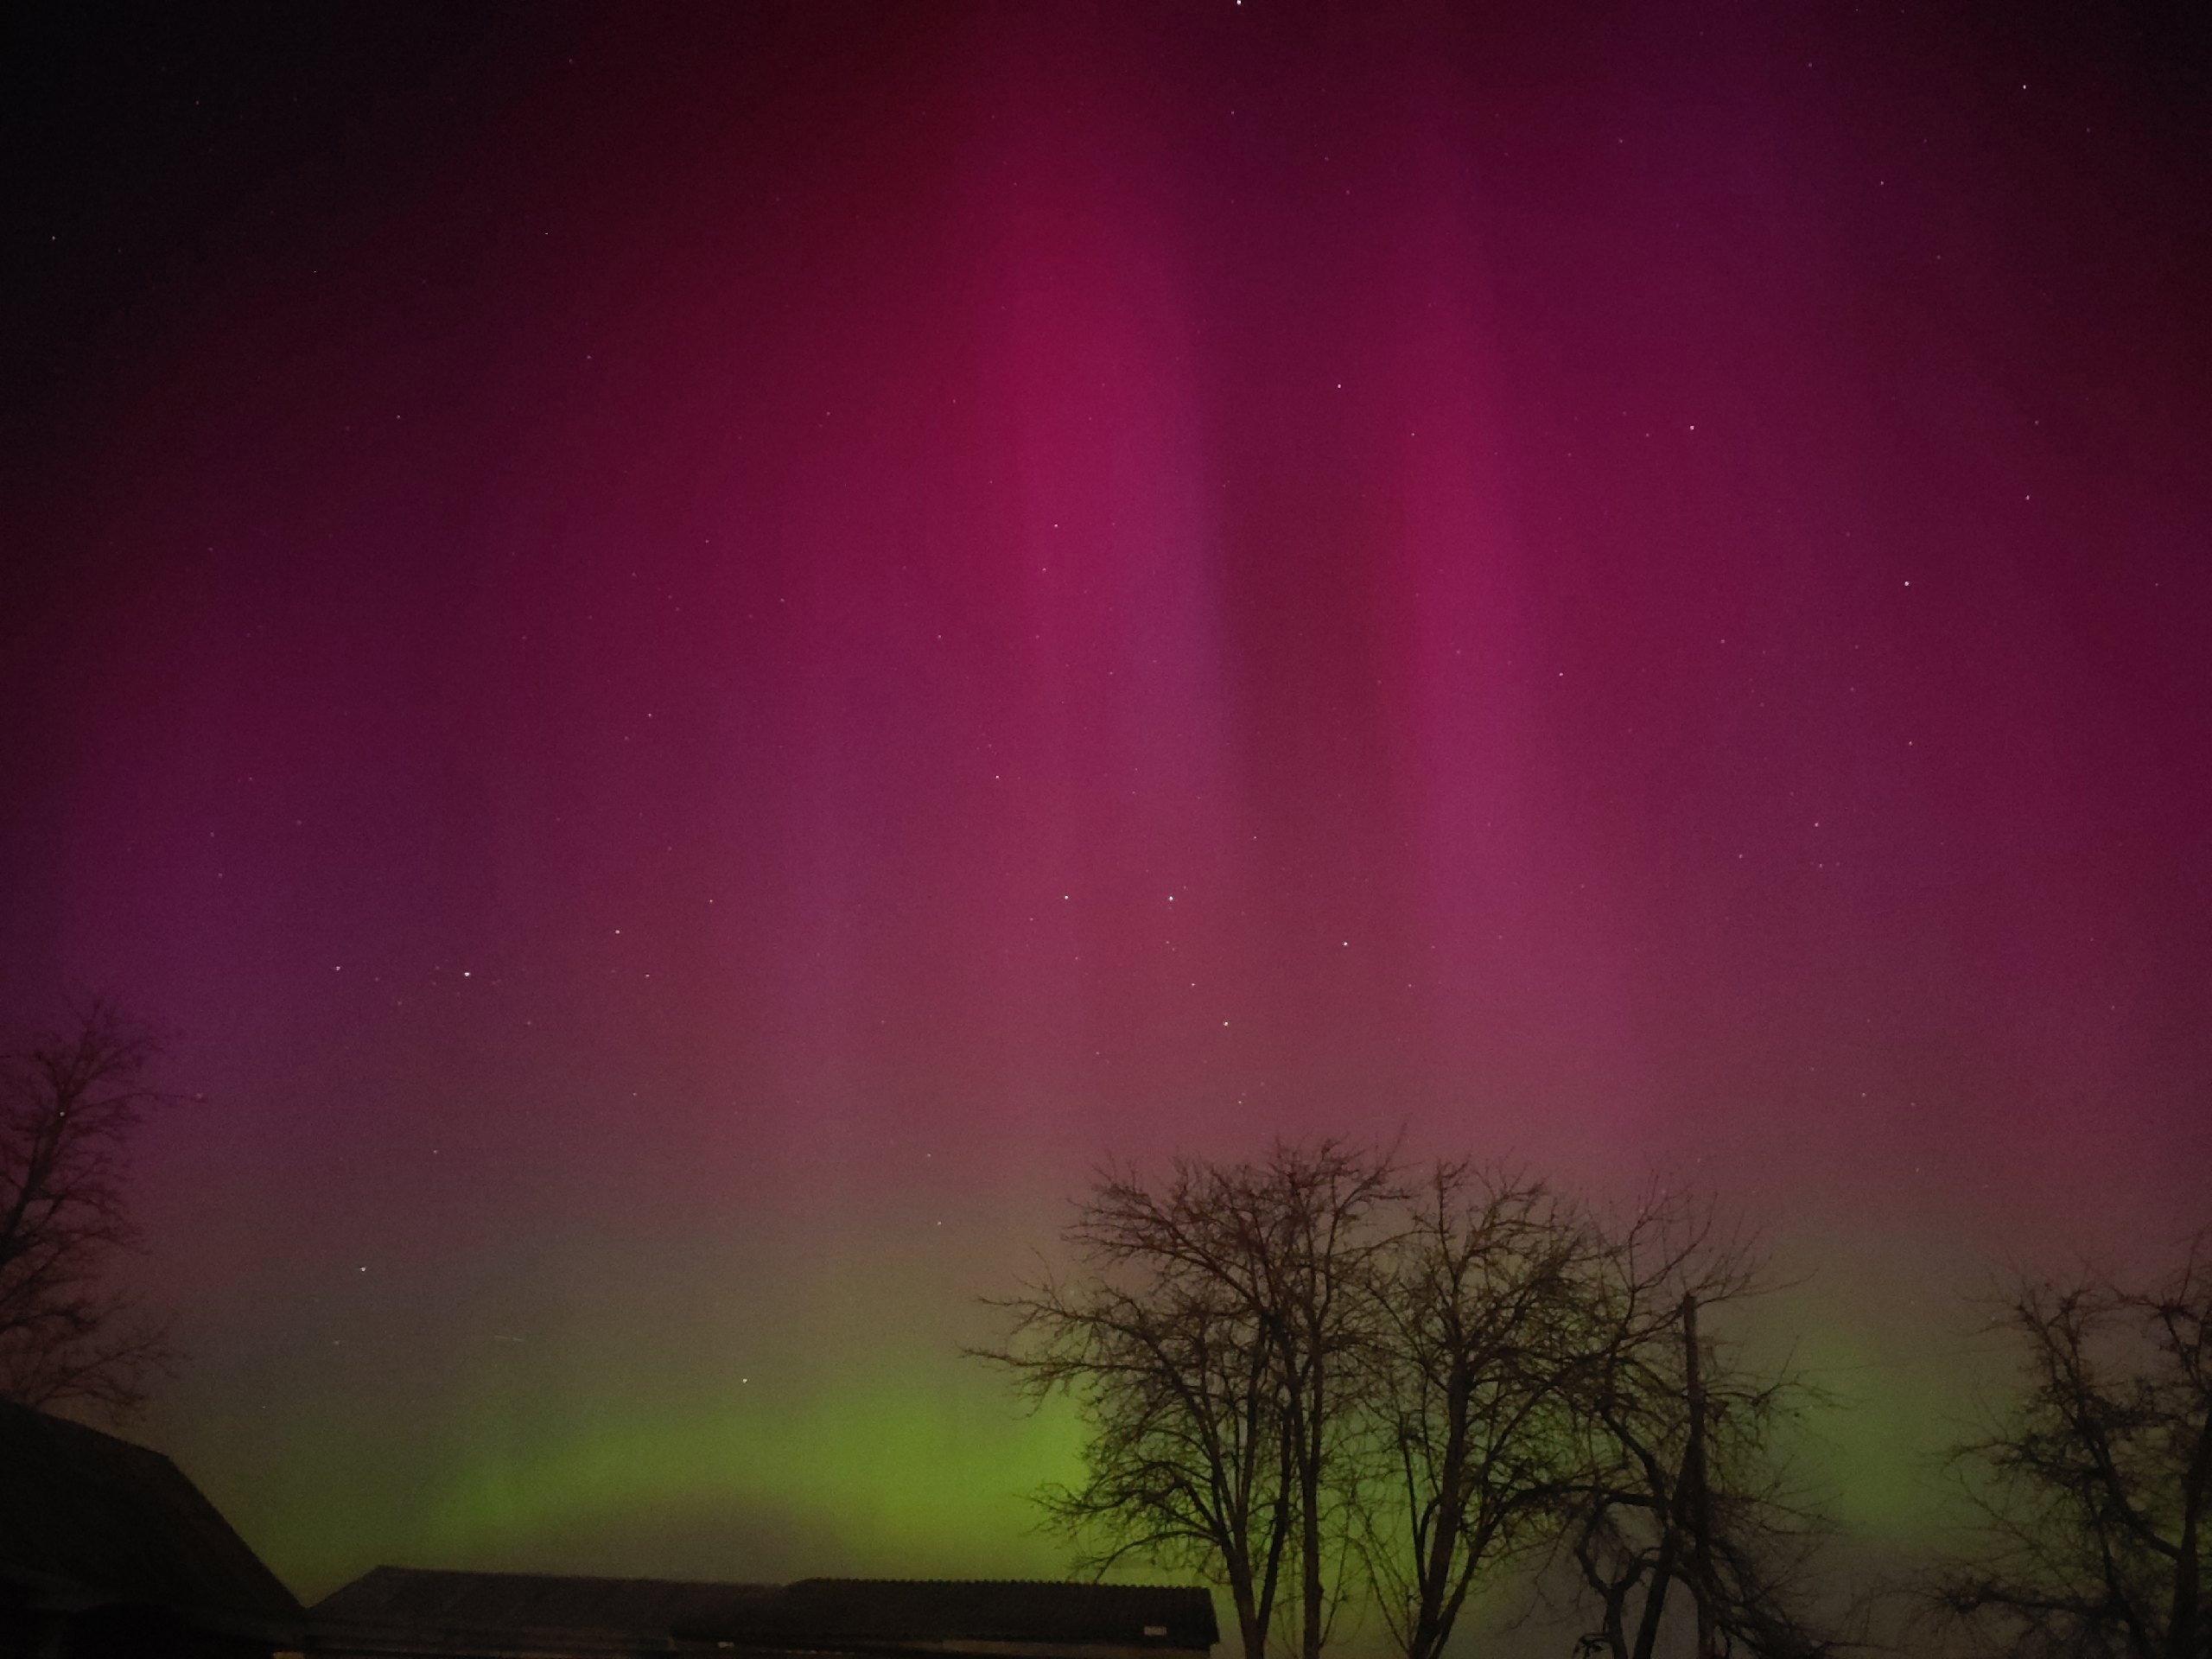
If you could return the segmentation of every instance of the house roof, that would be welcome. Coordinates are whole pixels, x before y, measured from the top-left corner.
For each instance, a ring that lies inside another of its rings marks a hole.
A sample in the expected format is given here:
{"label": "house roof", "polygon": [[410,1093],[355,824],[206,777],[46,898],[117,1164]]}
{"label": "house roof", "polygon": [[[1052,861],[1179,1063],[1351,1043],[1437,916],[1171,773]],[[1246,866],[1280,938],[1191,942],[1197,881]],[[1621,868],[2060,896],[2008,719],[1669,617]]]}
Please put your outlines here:
{"label": "house roof", "polygon": [[858,1643],[983,1641],[1058,1644],[1106,1643],[1193,1648],[1210,1646],[1219,1637],[1211,1594],[1199,1588],[1042,1581],[877,1580],[814,1579],[791,1583],[777,1597],[739,1609],[728,1630],[701,1633],[773,1640],[819,1637]]}
{"label": "house roof", "polygon": [[1026,1581],[918,1581],[816,1579],[780,1586],[425,1570],[379,1567],[325,1599],[312,1609],[315,1621],[461,1630],[558,1630],[722,1642],[770,1649],[860,1649],[976,1643],[1064,1646],[1122,1645],[1202,1649],[1219,1639],[1211,1599],[1204,1589]]}
{"label": "house roof", "polygon": [[20,1405],[0,1401],[0,1580],[36,1599],[78,1607],[121,1602],[157,1605],[182,1612],[296,1625],[303,1611],[293,1596],[169,1459],[144,1446]]}
{"label": "house roof", "polygon": [[739,1604],[779,1593],[780,1586],[378,1567],[315,1603],[311,1611],[317,1621],[385,1622],[425,1626],[572,1630],[626,1634],[657,1632],[720,1622]]}

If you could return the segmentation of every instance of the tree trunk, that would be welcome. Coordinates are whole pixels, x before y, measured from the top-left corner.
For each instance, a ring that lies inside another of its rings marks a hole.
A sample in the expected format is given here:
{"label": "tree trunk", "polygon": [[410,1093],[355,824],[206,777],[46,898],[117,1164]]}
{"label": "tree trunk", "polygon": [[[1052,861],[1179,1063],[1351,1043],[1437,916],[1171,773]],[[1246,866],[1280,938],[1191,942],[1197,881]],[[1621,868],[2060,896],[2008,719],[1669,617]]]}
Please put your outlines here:
{"label": "tree trunk", "polygon": [[1676,1540],[1675,1529],[1669,1523],[1654,1565],[1651,1583],[1643,1604],[1632,1659],[1652,1659],[1660,1630],[1664,1606],[1675,1570]]}
{"label": "tree trunk", "polygon": [[1324,1605],[1319,1471],[1319,1447],[1309,1445],[1306,1465],[1300,1475],[1304,1512],[1301,1529],[1302,1608],[1301,1649],[1304,1659],[1319,1659],[1324,1636],[1322,1611]]}
{"label": "tree trunk", "polygon": [[1248,1581],[1231,1584],[1231,1590],[1244,1659],[1266,1659],[1267,1623],[1256,1606],[1252,1589]]}
{"label": "tree trunk", "polygon": [[1677,1496],[1686,1512],[1692,1551],[1690,1578],[1695,1605],[1698,1659],[1717,1659],[1718,1649],[1714,1618],[1714,1581],[1712,1568],[1709,1504],[1706,1466],[1705,1434],[1706,1405],[1697,1325],[1697,1300],[1694,1294],[1686,1294],[1681,1303],[1686,1391],[1688,1418],[1683,1465]]}
{"label": "tree trunk", "polygon": [[2167,1659],[2199,1659],[2204,1647],[2199,1635],[2201,1612],[2200,1560],[2203,1512],[2212,1484],[2212,1413],[2199,1428],[2196,1446],[2185,1481],[2183,1517],[2176,1557],[2165,1649]]}
{"label": "tree trunk", "polygon": [[1442,1648],[1447,1624],[1446,1611],[1451,1594],[1452,1572],[1465,1508],[1468,1397],[1471,1391],[1465,1364],[1455,1359],[1448,1384],[1446,1410],[1447,1436],[1439,1477],[1435,1525],[1427,1558],[1418,1562],[1418,1613],[1406,1659],[1434,1659]]}

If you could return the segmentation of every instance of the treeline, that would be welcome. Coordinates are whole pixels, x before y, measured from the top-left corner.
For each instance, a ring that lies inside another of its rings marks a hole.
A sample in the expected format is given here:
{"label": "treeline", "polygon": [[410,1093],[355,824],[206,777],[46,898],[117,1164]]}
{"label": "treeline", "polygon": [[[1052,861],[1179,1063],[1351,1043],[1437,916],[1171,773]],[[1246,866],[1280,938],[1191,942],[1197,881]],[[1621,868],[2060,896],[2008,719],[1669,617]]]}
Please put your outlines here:
{"label": "treeline", "polygon": [[[1064,1234],[1070,1266],[1000,1301],[1007,1337],[979,1356],[1007,1369],[1030,1398],[1071,1400],[1084,1429],[1084,1477],[1039,1497],[1090,1573],[1135,1561],[1199,1574],[1227,1592],[1246,1659],[1276,1647],[1316,1659],[1348,1608],[1371,1605],[1405,1659],[1438,1659],[1465,1610],[1491,1592],[1541,1581],[1574,1621],[1576,1652],[1634,1659],[1674,1651],[1810,1659],[1860,1645],[1864,1634],[1816,1570],[1828,1527],[1789,1479],[1783,1447],[1816,1395],[1786,1363],[1763,1363],[1722,1332],[1735,1307],[1762,1290],[1761,1262],[1702,1199],[1663,1194],[1616,1215],[1532,1179],[1462,1162],[1409,1168],[1375,1148],[1338,1141],[1278,1145],[1249,1165],[1181,1160],[1156,1184],[1119,1168],[1099,1178]],[[2212,1253],[2199,1248],[2158,1287],[2024,1283],[2002,1315],[2025,1361],[2021,1392],[1950,1465],[1980,1521],[1968,1550],[1906,1587],[1927,1639],[1993,1653],[2205,1659],[2209,1634],[2197,1590],[2212,1484]]]}

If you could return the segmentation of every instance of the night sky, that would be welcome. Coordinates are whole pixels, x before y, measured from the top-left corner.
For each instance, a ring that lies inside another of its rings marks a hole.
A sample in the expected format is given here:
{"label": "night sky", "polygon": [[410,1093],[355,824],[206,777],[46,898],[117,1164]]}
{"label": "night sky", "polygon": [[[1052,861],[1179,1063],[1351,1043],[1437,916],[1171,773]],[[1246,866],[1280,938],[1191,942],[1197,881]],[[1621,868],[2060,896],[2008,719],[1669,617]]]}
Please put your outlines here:
{"label": "night sky", "polygon": [[1973,1380],[1966,1294],[1997,1265],[2157,1253],[2204,1221],[2212,1140],[2212,51],[2179,6],[1331,6],[1183,4],[222,9],[219,20],[34,14],[8,44],[0,624],[0,988],[10,1017],[103,990],[173,1034],[165,1080],[193,1094],[142,1141],[144,1280],[192,1355],[137,1432],[173,1452],[303,1594],[381,1562],[731,1577],[1059,1571],[1019,1494],[1069,1467],[1073,1437],[959,1355],[1101,1157],[1252,1154],[1272,1135],[1338,1131],[1503,1159],[1603,1193],[1660,1173],[1718,1189],[1813,1278],[1785,1300],[1806,1360],[1856,1406],[1824,1443],[1840,1511],[1866,1536],[1911,1541],[1916,1465]]}

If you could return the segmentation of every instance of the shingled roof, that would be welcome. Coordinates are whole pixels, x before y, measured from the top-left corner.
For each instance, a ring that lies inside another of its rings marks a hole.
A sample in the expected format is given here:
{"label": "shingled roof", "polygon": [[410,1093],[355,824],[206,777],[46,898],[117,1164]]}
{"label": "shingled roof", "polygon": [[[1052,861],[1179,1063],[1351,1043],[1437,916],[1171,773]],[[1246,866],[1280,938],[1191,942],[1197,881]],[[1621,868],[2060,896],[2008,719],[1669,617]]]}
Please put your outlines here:
{"label": "shingled roof", "polygon": [[311,1615],[330,1646],[346,1646],[340,1631],[483,1632],[569,1631],[605,1638],[723,1644],[781,1652],[878,1652],[908,1648],[957,1649],[966,1644],[1061,1649],[1098,1647],[1205,1649],[1219,1639],[1211,1597],[1203,1589],[1027,1581],[918,1581],[815,1579],[779,1586],[386,1568],[376,1569],[315,1604]]}
{"label": "shingled roof", "polygon": [[0,1401],[0,1578],[35,1604],[73,1610],[119,1603],[164,1608],[219,1629],[296,1630],[303,1612],[299,1603],[169,1459],[146,1447],[22,1406]]}

